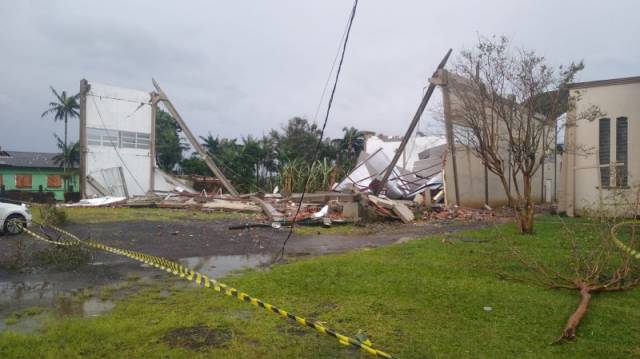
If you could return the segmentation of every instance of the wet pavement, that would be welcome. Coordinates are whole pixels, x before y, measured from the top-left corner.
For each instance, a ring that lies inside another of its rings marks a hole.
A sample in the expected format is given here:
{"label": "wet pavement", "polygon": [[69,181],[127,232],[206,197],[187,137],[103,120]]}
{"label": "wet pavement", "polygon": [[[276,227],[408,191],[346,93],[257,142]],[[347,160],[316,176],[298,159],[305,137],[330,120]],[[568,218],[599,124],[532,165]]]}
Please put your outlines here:
{"label": "wet pavement", "polygon": [[[92,253],[90,262],[72,270],[61,270],[39,265],[34,254],[47,249],[49,245],[23,236],[0,236],[0,331],[8,330],[26,332],[35,331],[48,315],[98,316],[114,308],[116,304],[112,300],[101,298],[98,294],[101,288],[108,286],[116,287],[132,278],[151,281],[166,277],[166,273],[123,257],[105,253]],[[258,267],[268,267],[278,253],[289,229],[257,228],[241,230],[228,230],[229,225],[240,223],[236,221],[186,221],[174,223],[143,221],[123,222],[85,225],[70,225],[63,227],[81,237],[99,241],[112,246],[130,249],[178,261],[182,264],[213,278],[220,278],[242,269]],[[486,226],[491,223],[479,222],[446,223],[410,225],[383,225],[376,227],[373,234],[361,235],[294,235],[288,243],[286,252],[288,256],[319,255],[404,242],[413,238]],[[15,314],[30,308],[51,308],[48,312],[21,316],[15,321]],[[20,258],[20,266],[15,268],[16,258]]]}

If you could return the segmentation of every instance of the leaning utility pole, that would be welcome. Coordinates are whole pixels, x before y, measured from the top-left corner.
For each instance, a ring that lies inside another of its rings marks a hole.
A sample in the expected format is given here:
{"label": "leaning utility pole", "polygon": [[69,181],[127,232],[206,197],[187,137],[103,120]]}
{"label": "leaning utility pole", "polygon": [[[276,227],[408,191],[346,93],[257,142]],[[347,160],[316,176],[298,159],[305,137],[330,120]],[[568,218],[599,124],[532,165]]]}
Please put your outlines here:
{"label": "leaning utility pole", "polygon": [[222,183],[229,193],[236,196],[239,194],[228,179],[224,175],[213,161],[212,159],[203,149],[189,129],[184,121],[168,98],[166,94],[160,87],[156,80],[152,79],[153,84],[158,93],[158,101],[163,101],[171,115],[182,130],[194,148],[203,159],[209,168]]}
{"label": "leaning utility pole", "polygon": [[[410,137],[414,131],[435,89],[436,85],[431,82],[416,112],[410,125],[401,142],[399,147],[396,151],[393,158],[380,182],[376,188],[374,188],[374,194],[378,194],[387,183],[388,179],[400,157],[404,151]],[[432,77],[435,77],[440,69],[444,68],[449,57],[452,51],[450,48],[438,66]]]}

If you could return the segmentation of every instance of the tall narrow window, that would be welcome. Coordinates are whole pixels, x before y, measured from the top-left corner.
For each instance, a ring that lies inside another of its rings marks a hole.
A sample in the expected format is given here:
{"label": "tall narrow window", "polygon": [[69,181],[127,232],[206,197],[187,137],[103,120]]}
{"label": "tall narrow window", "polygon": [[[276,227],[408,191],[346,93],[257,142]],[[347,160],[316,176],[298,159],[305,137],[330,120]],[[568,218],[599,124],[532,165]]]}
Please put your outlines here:
{"label": "tall narrow window", "polygon": [[600,183],[602,187],[610,187],[610,154],[611,150],[610,143],[610,118],[601,118],[599,121],[599,155],[600,175]]}
{"label": "tall narrow window", "polygon": [[616,186],[622,187],[627,186],[628,176],[628,121],[626,117],[618,117],[616,121]]}

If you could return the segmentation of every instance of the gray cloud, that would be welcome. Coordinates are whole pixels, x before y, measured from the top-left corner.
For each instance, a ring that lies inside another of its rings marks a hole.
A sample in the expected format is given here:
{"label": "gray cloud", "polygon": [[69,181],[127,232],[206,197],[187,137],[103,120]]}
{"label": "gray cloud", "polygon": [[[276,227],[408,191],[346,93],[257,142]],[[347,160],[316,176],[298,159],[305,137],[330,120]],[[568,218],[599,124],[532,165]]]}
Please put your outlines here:
{"label": "gray cloud", "polygon": [[[76,93],[81,78],[126,87],[151,90],[151,77],[157,77],[195,133],[237,137],[248,134],[260,135],[296,116],[313,117],[351,7],[351,1],[335,0],[316,2],[273,0],[266,2],[191,1],[187,2],[117,1],[21,1],[0,3],[0,46],[3,50],[0,71],[0,146],[9,149],[55,151],[53,132],[62,133],[62,125],[39,117],[51,98],[48,85]],[[640,25],[636,19],[640,5],[631,0],[609,3],[598,1],[450,1],[446,2],[361,0],[328,129],[330,136],[338,136],[343,125],[395,134],[403,132],[417,106],[428,77],[448,47],[458,50],[473,45],[479,34],[504,34],[511,37],[516,45],[536,50],[554,65],[584,59],[587,67],[579,79],[584,80],[638,75],[640,52],[637,39],[640,35]],[[430,127],[428,113],[421,128]],[[76,134],[78,125],[75,121],[70,128]]]}

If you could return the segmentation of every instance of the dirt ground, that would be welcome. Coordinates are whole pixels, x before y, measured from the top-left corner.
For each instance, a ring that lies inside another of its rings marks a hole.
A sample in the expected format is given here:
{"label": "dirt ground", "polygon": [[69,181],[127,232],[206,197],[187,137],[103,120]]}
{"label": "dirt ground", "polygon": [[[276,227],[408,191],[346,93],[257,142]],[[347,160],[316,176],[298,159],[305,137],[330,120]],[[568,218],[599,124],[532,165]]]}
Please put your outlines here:
{"label": "dirt ground", "polygon": [[[240,220],[196,221],[179,222],[135,221],[64,226],[65,229],[81,237],[99,241],[112,246],[134,250],[179,261],[196,270],[216,278],[226,275],[231,271],[249,267],[268,267],[279,252],[288,232],[289,228],[257,228],[237,230],[227,229],[231,225],[243,224]],[[127,258],[105,253],[92,252],[88,263],[73,269],[61,269],[56,267],[39,265],[34,254],[51,248],[48,244],[36,240],[26,235],[14,236],[0,236],[0,318],[21,309],[36,306],[50,307],[56,304],[59,297],[67,294],[121,283],[131,277],[160,280],[167,277],[161,271],[147,267]],[[413,238],[483,227],[493,223],[473,221],[452,221],[448,222],[434,222],[411,225],[395,224],[371,224],[370,234],[348,234],[340,235],[318,234],[306,235],[294,234],[286,246],[286,257],[294,257],[342,252],[362,248],[371,248],[405,241]],[[12,267],[19,253],[23,254],[19,268]],[[93,302],[92,306],[105,304]]]}

